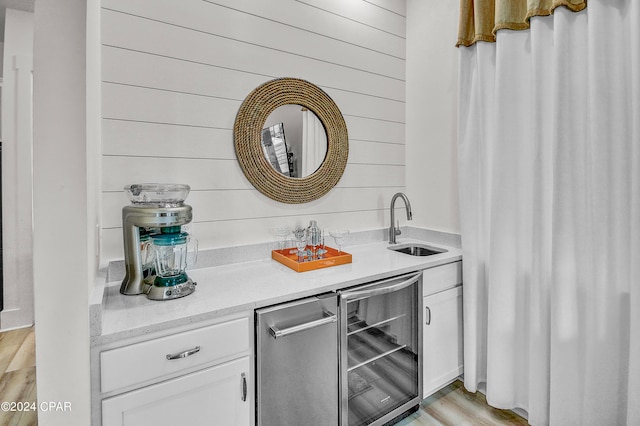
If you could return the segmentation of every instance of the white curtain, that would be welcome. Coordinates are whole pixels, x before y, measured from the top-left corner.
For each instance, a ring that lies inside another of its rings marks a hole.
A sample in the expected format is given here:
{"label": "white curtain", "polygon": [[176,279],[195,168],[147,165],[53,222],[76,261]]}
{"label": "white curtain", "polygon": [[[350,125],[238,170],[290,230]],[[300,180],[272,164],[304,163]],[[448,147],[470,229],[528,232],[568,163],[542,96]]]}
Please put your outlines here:
{"label": "white curtain", "polygon": [[480,42],[470,48],[460,47],[459,152],[461,228],[464,257],[464,301],[465,387],[472,392],[486,385],[487,402],[499,408],[521,408],[527,411],[530,425],[640,425],[640,0],[590,0],[586,10],[575,14],[560,6],[551,17],[532,17],[530,31],[499,31],[496,44]]}
{"label": "white curtain", "polygon": [[315,172],[325,159],[327,148],[327,141],[323,125],[314,113],[307,109],[303,109],[303,128],[301,172],[300,177],[305,177]]}

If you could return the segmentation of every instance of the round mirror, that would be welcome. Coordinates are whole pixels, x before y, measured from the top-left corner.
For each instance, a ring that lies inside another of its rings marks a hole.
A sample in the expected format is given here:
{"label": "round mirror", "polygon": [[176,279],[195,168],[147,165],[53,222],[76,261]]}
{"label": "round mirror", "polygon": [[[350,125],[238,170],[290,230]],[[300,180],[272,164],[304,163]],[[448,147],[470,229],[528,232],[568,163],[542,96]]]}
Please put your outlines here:
{"label": "round mirror", "polygon": [[324,161],[327,151],[327,141],[325,129],[318,117],[309,109],[299,105],[285,105],[275,109],[268,117],[262,130],[261,144],[265,157],[276,171],[288,177],[300,178],[309,176],[317,170]]}
{"label": "round mirror", "polygon": [[[234,125],[234,143],[239,163],[246,177],[261,193],[277,201],[293,204],[308,202],[322,197],[336,185],[345,170],[348,154],[348,135],[345,121],[337,106],[329,96],[318,87],[304,80],[292,78],[281,78],[264,83],[249,94],[240,107]],[[300,136],[300,152],[294,149],[293,134],[298,132],[295,127],[301,127],[300,133],[310,133],[306,140],[315,140],[305,145],[305,135]],[[298,115],[290,122],[280,117]],[[310,159],[303,161],[306,154]],[[305,129],[305,115],[307,120]]]}

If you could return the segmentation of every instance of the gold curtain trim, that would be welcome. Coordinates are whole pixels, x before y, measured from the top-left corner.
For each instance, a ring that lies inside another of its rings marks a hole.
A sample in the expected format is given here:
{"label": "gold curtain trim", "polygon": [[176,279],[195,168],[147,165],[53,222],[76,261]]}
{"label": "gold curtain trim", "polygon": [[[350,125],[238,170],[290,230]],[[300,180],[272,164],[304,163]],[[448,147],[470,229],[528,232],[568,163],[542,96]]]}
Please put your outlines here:
{"label": "gold curtain trim", "polygon": [[459,32],[456,46],[470,46],[479,41],[496,42],[496,32],[503,29],[518,30],[525,30],[530,28],[530,18],[534,16],[547,16],[552,14],[556,8],[563,6],[574,12],[583,11],[587,6],[587,0],[460,0]]}

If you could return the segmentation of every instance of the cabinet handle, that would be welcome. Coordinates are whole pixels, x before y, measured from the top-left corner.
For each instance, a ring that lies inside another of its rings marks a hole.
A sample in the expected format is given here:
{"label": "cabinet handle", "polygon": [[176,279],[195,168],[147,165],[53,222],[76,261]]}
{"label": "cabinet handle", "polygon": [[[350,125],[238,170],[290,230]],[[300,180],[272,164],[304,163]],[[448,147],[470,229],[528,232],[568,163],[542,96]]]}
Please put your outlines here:
{"label": "cabinet handle", "polygon": [[197,346],[193,348],[179,353],[173,354],[167,354],[166,357],[167,360],[174,360],[188,357],[197,353],[200,351],[200,346]]}
{"label": "cabinet handle", "polygon": [[247,399],[247,382],[245,373],[242,373],[241,376],[241,399],[244,403]]}
{"label": "cabinet handle", "polygon": [[423,272],[416,272],[418,273],[403,276],[383,281],[372,286],[367,286],[362,290],[348,290],[343,292],[339,292],[341,299],[347,301],[351,300],[371,297],[394,292],[410,286],[416,283],[420,278]]}
{"label": "cabinet handle", "polygon": [[431,321],[431,312],[429,307],[428,306],[424,309],[426,309],[425,313],[426,319],[426,325],[430,325]]}

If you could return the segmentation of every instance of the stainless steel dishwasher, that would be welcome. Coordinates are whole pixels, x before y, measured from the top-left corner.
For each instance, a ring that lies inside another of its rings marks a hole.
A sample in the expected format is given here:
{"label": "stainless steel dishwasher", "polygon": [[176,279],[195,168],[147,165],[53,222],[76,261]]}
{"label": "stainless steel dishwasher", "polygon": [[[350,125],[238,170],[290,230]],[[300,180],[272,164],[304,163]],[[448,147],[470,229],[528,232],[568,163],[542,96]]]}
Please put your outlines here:
{"label": "stainless steel dishwasher", "polygon": [[339,423],[338,400],[338,356],[337,297],[335,293],[331,293],[262,309],[256,310],[256,335],[257,361],[256,365],[257,385],[257,425],[262,426],[297,426],[302,424],[318,426],[335,426]]}

